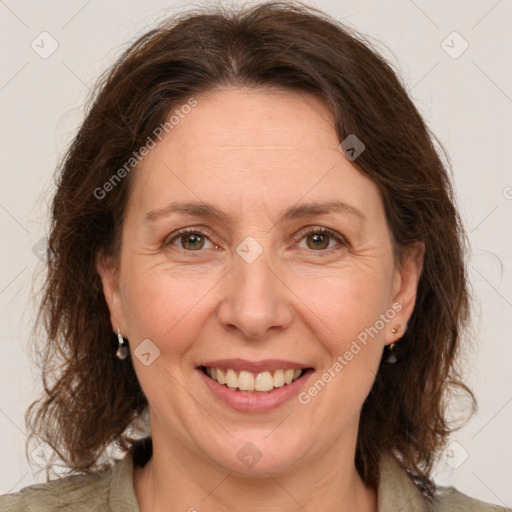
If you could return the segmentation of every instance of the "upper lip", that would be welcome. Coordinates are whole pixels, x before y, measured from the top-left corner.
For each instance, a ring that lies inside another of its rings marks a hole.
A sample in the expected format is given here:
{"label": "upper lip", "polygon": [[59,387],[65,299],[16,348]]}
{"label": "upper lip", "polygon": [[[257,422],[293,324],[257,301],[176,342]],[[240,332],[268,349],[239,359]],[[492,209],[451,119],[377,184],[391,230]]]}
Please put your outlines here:
{"label": "upper lip", "polygon": [[269,359],[258,361],[250,361],[238,358],[236,359],[223,359],[203,362],[200,366],[225,369],[242,370],[257,373],[265,371],[272,371],[280,369],[305,369],[311,367],[298,362],[297,362],[274,359]]}

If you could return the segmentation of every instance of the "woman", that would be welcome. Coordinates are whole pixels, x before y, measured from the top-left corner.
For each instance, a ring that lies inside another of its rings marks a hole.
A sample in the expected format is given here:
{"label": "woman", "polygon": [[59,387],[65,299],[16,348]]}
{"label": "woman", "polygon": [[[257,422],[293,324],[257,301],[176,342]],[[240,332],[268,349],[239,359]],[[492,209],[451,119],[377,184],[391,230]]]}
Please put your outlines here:
{"label": "woman", "polygon": [[[52,210],[53,220],[48,252],[49,272],[40,314],[48,333],[44,375],[46,395],[28,411],[32,435],[47,442],[61,461],[76,474],[1,497],[2,510],[118,510],[122,511],[325,510],[369,511],[422,510],[501,510],[449,489],[436,489],[430,471],[450,432],[445,415],[445,395],[451,389],[466,389],[453,369],[468,311],[463,235],[448,176],[425,125],[394,72],[359,36],[314,9],[277,3],[234,12],[191,13],[167,22],[134,42],[100,84],[95,100],[63,163]],[[111,467],[107,452],[114,445],[127,453]],[[142,437],[135,427],[148,413],[151,436]]]}

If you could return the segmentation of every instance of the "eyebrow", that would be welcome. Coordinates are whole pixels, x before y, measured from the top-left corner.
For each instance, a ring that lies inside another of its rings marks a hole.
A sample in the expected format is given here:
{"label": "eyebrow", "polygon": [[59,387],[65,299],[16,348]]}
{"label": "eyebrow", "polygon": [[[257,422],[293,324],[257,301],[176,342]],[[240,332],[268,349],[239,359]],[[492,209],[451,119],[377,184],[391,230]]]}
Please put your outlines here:
{"label": "eyebrow", "polygon": [[[214,219],[227,224],[234,221],[231,217],[216,206],[212,204],[203,202],[172,202],[164,208],[153,210],[145,214],[145,217],[148,222],[152,222],[160,218],[172,215],[173,213],[190,215],[207,219]],[[280,221],[292,220],[299,218],[317,216],[332,213],[339,213],[352,215],[364,221],[366,218],[362,212],[354,207],[342,201],[332,201],[320,203],[317,202],[294,205],[281,212]]]}

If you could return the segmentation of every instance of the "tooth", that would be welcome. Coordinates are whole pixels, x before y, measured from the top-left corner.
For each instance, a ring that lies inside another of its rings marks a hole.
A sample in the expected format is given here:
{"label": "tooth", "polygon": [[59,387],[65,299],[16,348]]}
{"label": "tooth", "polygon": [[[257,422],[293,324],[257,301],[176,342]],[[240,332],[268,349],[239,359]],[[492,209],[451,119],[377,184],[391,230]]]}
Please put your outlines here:
{"label": "tooth", "polygon": [[254,385],[254,389],[257,391],[269,391],[273,389],[273,379],[271,374],[269,371],[265,371],[258,374],[255,380]]}
{"label": "tooth", "polygon": [[281,387],[285,384],[284,375],[284,371],[281,369],[274,371],[273,382],[273,386],[276,387]]}
{"label": "tooth", "polygon": [[238,373],[233,369],[223,370],[219,368],[212,368],[206,367],[205,370],[210,377],[221,384],[233,389],[237,388],[242,391],[257,391],[264,392],[271,391],[274,387],[277,388],[284,386],[286,384],[290,384],[302,374],[302,369],[279,369],[274,371],[273,374],[269,371],[260,372],[255,378],[253,373],[243,370]]}
{"label": "tooth", "polygon": [[253,374],[249,372],[245,371],[240,371],[240,373],[238,379],[238,387],[240,390],[247,391],[253,391],[255,388],[255,382]]}
{"label": "tooth", "polygon": [[234,370],[232,369],[228,369],[226,373],[226,385],[230,388],[237,388],[238,386],[238,377]]}
{"label": "tooth", "polygon": [[220,368],[216,368],[216,374],[217,380],[220,384],[224,384],[226,383],[226,379],[224,374]]}
{"label": "tooth", "polygon": [[294,370],[292,369],[286,369],[284,372],[284,378],[285,384],[289,384],[292,382],[294,375]]}

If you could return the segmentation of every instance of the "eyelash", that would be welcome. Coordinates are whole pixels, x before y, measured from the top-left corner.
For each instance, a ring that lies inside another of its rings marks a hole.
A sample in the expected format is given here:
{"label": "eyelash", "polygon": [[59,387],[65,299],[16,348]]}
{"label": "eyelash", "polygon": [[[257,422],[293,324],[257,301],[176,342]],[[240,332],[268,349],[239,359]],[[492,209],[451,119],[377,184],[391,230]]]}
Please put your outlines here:
{"label": "eyelash", "polygon": [[[308,227],[301,231],[293,237],[293,241],[299,242],[307,236],[313,234],[326,235],[338,242],[340,246],[348,246],[347,240],[343,236],[328,228],[312,227]],[[175,233],[175,234],[169,239],[164,242],[164,246],[172,245],[174,241],[183,236],[189,234],[196,234],[209,239],[209,235],[200,229],[196,228],[185,228]],[[330,253],[330,251],[340,249],[335,247],[334,248],[319,250],[317,251],[311,250],[312,252],[325,253]],[[187,250],[182,248],[178,248],[188,253],[201,252],[201,250],[195,251]]]}

